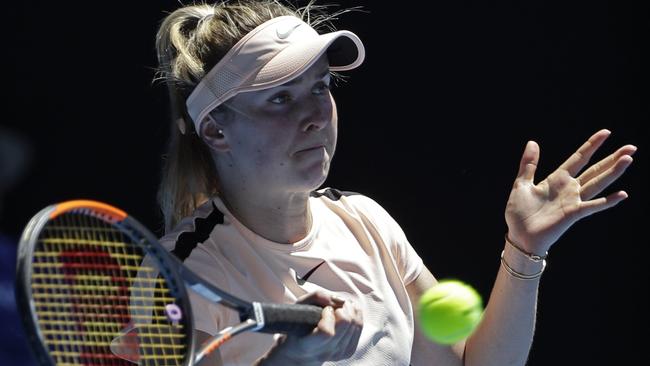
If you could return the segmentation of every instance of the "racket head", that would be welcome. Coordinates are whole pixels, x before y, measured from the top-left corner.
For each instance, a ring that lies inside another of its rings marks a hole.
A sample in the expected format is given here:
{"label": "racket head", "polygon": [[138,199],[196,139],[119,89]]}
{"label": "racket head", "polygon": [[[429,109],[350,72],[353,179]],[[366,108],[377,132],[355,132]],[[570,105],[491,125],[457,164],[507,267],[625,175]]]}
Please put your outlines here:
{"label": "racket head", "polygon": [[121,210],[97,201],[77,200],[48,206],[35,215],[26,226],[20,239],[17,262],[16,298],[24,325],[37,359],[41,365],[77,364],[82,365],[190,365],[194,357],[194,334],[191,308],[184,284],[167,252],[144,226]]}

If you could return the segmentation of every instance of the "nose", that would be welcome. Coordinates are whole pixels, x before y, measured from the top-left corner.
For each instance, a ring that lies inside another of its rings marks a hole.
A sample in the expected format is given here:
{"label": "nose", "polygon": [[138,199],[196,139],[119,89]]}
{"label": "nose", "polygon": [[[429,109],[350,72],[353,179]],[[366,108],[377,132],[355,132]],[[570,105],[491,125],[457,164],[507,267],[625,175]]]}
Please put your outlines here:
{"label": "nose", "polygon": [[299,118],[301,126],[301,130],[304,132],[317,131],[324,129],[331,121],[332,115],[332,104],[330,100],[324,101],[322,97],[318,97],[314,96],[306,99],[302,105],[302,112]]}
{"label": "nose", "polygon": [[312,131],[317,131],[322,130],[326,126],[328,122],[323,119],[319,119],[317,120],[311,120],[303,130],[303,131],[307,132]]}

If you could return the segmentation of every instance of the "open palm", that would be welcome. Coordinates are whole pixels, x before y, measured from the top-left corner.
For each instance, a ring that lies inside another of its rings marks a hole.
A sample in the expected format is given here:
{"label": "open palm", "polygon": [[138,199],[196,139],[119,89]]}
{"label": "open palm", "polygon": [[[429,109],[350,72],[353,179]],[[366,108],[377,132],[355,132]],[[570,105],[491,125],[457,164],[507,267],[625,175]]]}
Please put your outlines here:
{"label": "open palm", "polygon": [[600,130],[593,135],[558,168],[545,179],[537,184],[534,183],[534,176],[539,160],[540,148],[533,140],[528,142],[520,162],[519,171],[508,200],[505,214],[510,240],[528,252],[543,255],[564,232],[577,221],[592,214],[612,207],[627,197],[626,191],[619,191],[604,197],[593,198],[621,176],[633,160],[631,156],[637,149],[632,145],[626,145],[590,167],[579,175],[578,174],[587,164],[592,156],[611,133],[607,130]]}

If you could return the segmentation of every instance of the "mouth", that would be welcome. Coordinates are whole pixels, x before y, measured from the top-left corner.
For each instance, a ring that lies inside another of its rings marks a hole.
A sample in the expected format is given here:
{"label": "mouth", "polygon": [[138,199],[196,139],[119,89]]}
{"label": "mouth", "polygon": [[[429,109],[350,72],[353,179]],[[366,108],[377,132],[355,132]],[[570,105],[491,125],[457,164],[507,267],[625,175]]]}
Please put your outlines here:
{"label": "mouth", "polygon": [[310,147],[299,150],[294,153],[295,154],[312,151],[324,148],[324,145],[320,144],[319,145],[315,145]]}

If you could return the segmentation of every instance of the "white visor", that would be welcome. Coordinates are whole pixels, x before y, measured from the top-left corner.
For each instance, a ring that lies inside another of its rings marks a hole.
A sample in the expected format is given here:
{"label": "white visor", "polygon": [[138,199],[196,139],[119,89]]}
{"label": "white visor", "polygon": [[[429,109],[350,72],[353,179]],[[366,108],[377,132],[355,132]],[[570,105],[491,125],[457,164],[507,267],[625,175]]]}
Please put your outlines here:
{"label": "white visor", "polygon": [[270,88],[281,85],[299,76],[311,66],[327,51],[331,71],[343,71],[355,68],[363,62],[365,55],[364,47],[361,41],[354,33],[343,30],[320,35],[306,23],[294,16],[281,16],[272,19],[255,28],[232,47],[229,51],[205,76],[192,92],[186,102],[188,112],[194,123],[196,131],[200,134],[200,124],[213,109],[239,93]]}

